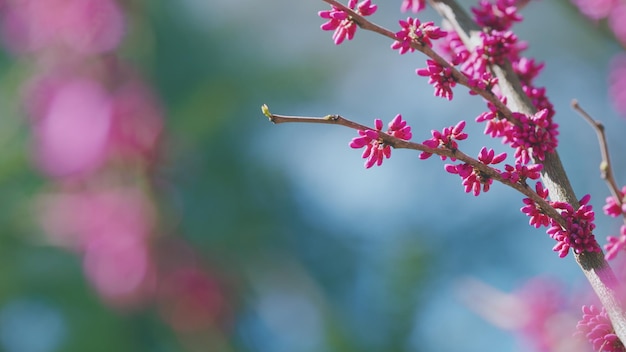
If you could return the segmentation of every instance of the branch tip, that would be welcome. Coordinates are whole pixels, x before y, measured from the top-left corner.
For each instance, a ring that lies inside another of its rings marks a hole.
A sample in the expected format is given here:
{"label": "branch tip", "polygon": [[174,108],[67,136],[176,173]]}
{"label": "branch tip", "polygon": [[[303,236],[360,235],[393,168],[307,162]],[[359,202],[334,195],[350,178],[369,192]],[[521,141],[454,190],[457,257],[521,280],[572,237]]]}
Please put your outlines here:
{"label": "branch tip", "polygon": [[273,121],[273,117],[270,111],[268,106],[265,104],[264,103],[261,107],[262,113],[272,121]]}

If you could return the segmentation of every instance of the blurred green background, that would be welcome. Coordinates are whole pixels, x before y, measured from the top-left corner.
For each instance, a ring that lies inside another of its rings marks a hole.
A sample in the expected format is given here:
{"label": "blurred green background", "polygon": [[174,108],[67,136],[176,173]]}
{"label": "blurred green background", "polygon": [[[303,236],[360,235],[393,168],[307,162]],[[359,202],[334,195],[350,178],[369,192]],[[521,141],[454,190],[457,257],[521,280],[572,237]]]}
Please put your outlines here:
{"label": "blurred green background", "polygon": [[[47,189],[49,181],[33,167],[29,152],[30,131],[21,111],[20,90],[31,64],[0,52],[0,351],[15,352],[90,351],[419,351],[470,351],[523,350],[513,336],[488,325],[458,302],[458,280],[470,275],[506,291],[539,274],[555,275],[569,287],[585,284],[571,256],[562,261],[551,251],[552,241],[541,231],[528,228],[518,195],[497,185],[479,199],[463,193],[459,179],[445,173],[440,160],[421,161],[406,151],[397,151],[382,167],[364,171],[359,152],[347,147],[355,132],[335,126],[271,125],[259,110],[265,102],[274,113],[322,116],[334,112],[368,125],[375,117],[387,121],[400,112],[413,127],[415,141],[428,139],[430,130],[452,125],[461,119],[472,120],[485,106],[459,88],[452,103],[432,97],[432,88],[413,72],[425,62],[419,55],[400,56],[389,48],[388,40],[360,30],[353,41],[334,47],[330,33],[318,30],[322,20],[315,14],[327,5],[319,1],[153,0],[126,4],[128,29],[120,54],[148,78],[166,110],[164,155],[155,172],[159,216],[171,227],[162,231],[185,239],[224,282],[232,317],[203,344],[175,334],[150,306],[129,311],[107,307],[85,279],[80,258],[71,252],[43,243],[32,207],[34,197]],[[608,193],[597,175],[599,156],[594,133],[569,108],[569,100],[575,97],[606,124],[613,150],[624,150],[623,121],[611,110],[606,93],[607,62],[620,48],[586,22],[565,2],[543,2],[529,4],[517,34],[531,44],[528,54],[548,64],[537,84],[547,86],[561,129],[561,154],[579,196],[591,192],[597,210]],[[381,3],[373,20],[392,29],[400,16],[399,3]],[[481,136],[482,126],[470,126],[466,148],[472,155],[485,143],[501,147]],[[614,233],[619,225],[599,220],[599,233]],[[626,175],[625,166],[617,164],[617,175]],[[432,12],[423,15],[436,20]]]}

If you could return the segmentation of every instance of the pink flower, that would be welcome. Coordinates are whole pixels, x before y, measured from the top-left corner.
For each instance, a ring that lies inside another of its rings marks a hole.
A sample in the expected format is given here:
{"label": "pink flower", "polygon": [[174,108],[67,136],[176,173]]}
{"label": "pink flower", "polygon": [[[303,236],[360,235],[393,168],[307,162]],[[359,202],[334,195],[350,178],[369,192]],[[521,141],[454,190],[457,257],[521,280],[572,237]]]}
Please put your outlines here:
{"label": "pink flower", "polygon": [[132,161],[147,162],[153,162],[158,153],[163,129],[163,118],[161,108],[157,102],[158,100],[148,86],[137,79],[132,79],[113,91],[112,104],[111,128],[109,135],[109,152],[112,156],[126,158]]}
{"label": "pink flower", "polygon": [[523,18],[517,13],[516,0],[497,0],[494,4],[486,0],[481,0],[478,7],[471,9],[474,14],[477,24],[484,27],[489,27],[496,30],[507,30],[512,26],[514,22],[520,22]]}
{"label": "pink flower", "polygon": [[531,84],[535,77],[537,77],[544,67],[546,65],[543,63],[536,63],[534,59],[530,59],[522,56],[519,60],[512,62],[514,71],[519,77],[521,82],[527,85]]}
{"label": "pink flower", "polygon": [[425,9],[426,5],[426,1],[424,0],[403,0],[401,7],[401,11],[404,13],[410,10],[414,13],[417,13]]}
{"label": "pink flower", "polygon": [[17,52],[30,52],[59,47],[63,49],[69,48],[72,52],[80,54],[96,54],[109,51],[116,48],[119,44],[124,33],[124,19],[121,11],[114,0],[22,0],[7,4],[2,23],[2,34],[6,43],[11,50]]}
{"label": "pink flower", "polygon": [[623,115],[626,116],[626,54],[621,54],[617,55],[611,60],[609,80],[609,94],[616,110]]}
{"label": "pink flower", "polygon": [[453,96],[452,88],[456,85],[456,80],[452,76],[452,69],[448,67],[445,67],[432,60],[428,59],[426,68],[419,69],[415,70],[418,75],[423,76],[430,77],[428,83],[433,85],[435,89],[434,95],[452,100]]}
{"label": "pink flower", "polygon": [[572,0],[578,7],[581,12],[589,18],[594,20],[598,20],[606,17],[610,14],[613,9],[619,2],[619,0]]}
{"label": "pink flower", "polygon": [[151,294],[154,287],[154,269],[152,259],[147,247],[147,243],[137,238],[126,236],[115,236],[119,234],[112,233],[107,237],[101,237],[89,243],[85,249],[84,258],[84,268],[86,276],[92,283],[100,295],[109,303],[115,306],[129,306],[136,305],[145,300],[145,296]]}
{"label": "pink flower", "polygon": [[[477,122],[487,122],[485,128],[484,133],[494,138],[497,137],[504,137],[512,127],[512,124],[501,115],[496,106],[489,102],[487,103],[489,110],[480,114],[475,120]],[[502,97],[501,100],[505,106],[507,101],[506,97]]]}
{"label": "pink flower", "polygon": [[[546,215],[535,202],[530,198],[524,198],[522,202],[526,205],[519,210],[523,213],[530,217],[529,224],[534,227],[538,228],[542,226],[549,226],[551,222],[551,218]],[[547,199],[548,195],[548,189],[543,187],[543,185],[541,182],[537,182],[535,186],[537,194],[543,199]]]}
{"label": "pink flower", "polygon": [[[351,148],[358,149],[365,147],[366,148],[361,157],[366,159],[365,164],[365,168],[370,168],[375,164],[379,166],[382,164],[384,158],[389,158],[391,154],[391,147],[383,142],[379,137],[383,126],[382,120],[376,118],[375,123],[376,131],[372,130],[358,131],[360,137],[353,138],[349,144]],[[412,137],[411,128],[402,118],[402,117],[399,113],[388,125],[388,129],[387,134],[399,139],[408,140]]]}
{"label": "pink flower", "polygon": [[413,52],[416,50],[410,45],[414,44],[425,45],[429,47],[432,47],[431,39],[438,39],[444,37],[448,32],[443,31],[432,22],[421,23],[419,20],[408,17],[407,20],[400,20],[399,23],[402,29],[396,33],[397,40],[390,47],[395,50],[399,50],[400,55],[409,52]]}
{"label": "pink flower", "polygon": [[[467,133],[463,132],[466,122],[462,120],[454,126],[444,128],[441,132],[435,130],[431,130],[432,138],[423,142],[423,144],[431,148],[444,148],[454,152],[458,149],[458,145],[456,141],[466,140],[468,136]],[[423,160],[428,159],[433,153],[423,152],[418,157]],[[441,159],[446,160],[446,156],[442,154]],[[456,160],[455,158],[451,158],[452,162]]]}
{"label": "pink flower", "polygon": [[583,316],[577,325],[578,333],[584,335],[589,341],[592,344],[594,351],[619,352],[626,351],[624,346],[615,333],[614,329],[606,311],[603,306],[601,310],[593,305],[582,307]]}
{"label": "pink flower", "polygon": [[515,154],[516,161],[522,164],[526,164],[533,158],[543,161],[546,154],[555,150],[558,144],[557,135],[558,135],[557,124],[553,123],[549,116],[549,112],[546,108],[529,117],[520,113],[513,113],[514,117],[518,120],[519,125],[510,124],[510,128],[505,129],[503,142],[509,144],[511,147],[516,149]]}
{"label": "pink flower", "polygon": [[[341,44],[346,39],[350,40],[353,39],[357,26],[349,14],[337,7],[331,6],[332,10],[319,11],[318,14],[321,18],[328,19],[328,21],[320,26],[322,30],[334,30],[333,39],[336,45]],[[357,5],[357,0],[349,0],[348,7],[363,16],[369,16],[376,12],[378,6],[371,4],[371,0],[365,0]]]}
{"label": "pink flower", "polygon": [[148,245],[154,219],[153,209],[144,195],[134,189],[122,188],[72,192],[68,191],[45,195],[39,198],[39,206],[41,226],[50,243],[68,248],[82,255],[86,276],[105,301],[114,306],[129,307],[141,303],[154,287],[154,272],[153,259]]}
{"label": "pink flower", "polygon": [[[487,192],[494,180],[488,175],[468,164],[462,164],[454,165],[448,164],[444,166],[447,172],[454,174],[458,174],[463,180],[462,184],[465,186],[465,192],[468,193],[472,190],[475,197],[479,195],[482,187],[482,192]],[[487,150],[484,146],[480,151],[478,158],[480,162],[486,165],[497,164],[505,160],[506,156],[506,152],[496,155],[492,149]]]}
{"label": "pink flower", "polygon": [[626,213],[626,204],[624,204],[624,200],[626,193],[626,186],[624,186],[619,194],[621,198],[622,204],[621,206],[618,201],[612,196],[606,198],[606,204],[603,208],[604,213],[609,216],[614,217],[620,216]]}
{"label": "pink flower", "polygon": [[607,243],[604,247],[605,251],[606,249],[605,259],[608,260],[614,259],[617,255],[619,251],[626,249],[626,225],[622,225],[620,229],[621,234],[619,238],[612,236],[607,236]]}
{"label": "pink flower", "polygon": [[575,211],[570,204],[563,202],[551,202],[552,206],[560,211],[561,215],[567,223],[564,229],[555,220],[551,220],[551,227],[546,231],[557,243],[552,250],[559,252],[559,257],[564,257],[569,253],[570,247],[577,254],[585,252],[600,252],[602,251],[593,234],[595,227],[594,221],[595,217],[592,206],[588,204],[591,195],[586,194],[580,201],[580,207]]}
{"label": "pink flower", "polygon": [[526,183],[526,179],[530,178],[534,180],[539,179],[540,175],[540,171],[544,168],[542,164],[525,165],[519,164],[515,164],[515,166],[510,165],[506,164],[505,167],[505,171],[502,172],[501,175],[504,179],[508,180],[513,183],[517,183],[519,182],[523,184]]}
{"label": "pink flower", "polygon": [[46,109],[41,111],[45,114],[37,120],[34,127],[36,150],[36,157],[42,169],[49,175],[58,177],[79,176],[95,170],[103,164],[108,141],[108,137],[111,126],[111,118],[112,108],[109,95],[99,83],[88,79],[80,78],[69,79],[55,87],[55,91],[50,93]]}

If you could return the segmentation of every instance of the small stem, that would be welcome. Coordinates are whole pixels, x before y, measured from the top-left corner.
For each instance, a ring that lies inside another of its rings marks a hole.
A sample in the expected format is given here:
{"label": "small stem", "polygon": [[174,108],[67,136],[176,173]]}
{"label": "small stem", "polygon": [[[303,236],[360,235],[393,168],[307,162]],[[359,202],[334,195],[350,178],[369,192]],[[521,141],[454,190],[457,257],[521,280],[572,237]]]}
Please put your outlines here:
{"label": "small stem", "polygon": [[391,146],[396,149],[409,149],[457,159],[468,164],[474,168],[487,175],[492,179],[510,187],[525,195],[536,203],[546,215],[556,220],[561,226],[566,227],[566,222],[558,211],[551,206],[546,200],[542,198],[526,184],[515,183],[503,178],[501,174],[495,169],[473,158],[459,150],[452,150],[444,148],[432,148],[423,144],[407,141],[358,123],[354,122],[339,115],[327,115],[323,117],[311,117],[279,115],[271,113],[266,105],[261,108],[264,114],[269,120],[275,124],[288,123],[310,123],[338,125],[361,131],[369,130],[376,131],[380,139],[386,144]]}
{"label": "small stem", "polygon": [[[512,112],[491,90],[470,86],[467,76],[461,72],[450,63],[431,48],[422,44],[416,40],[411,41],[411,47],[416,50],[421,52],[442,66],[451,70],[451,74],[457,83],[466,87],[494,105],[502,114],[506,119],[515,124],[520,122],[513,118]],[[352,21],[354,21],[360,28],[380,34],[393,40],[397,40],[395,33],[388,29],[371,22],[353,10],[335,0],[321,0],[349,14]]]}
{"label": "small stem", "polygon": [[599,121],[590,116],[579,104],[577,100],[573,100],[571,103],[573,109],[577,112],[592,126],[596,133],[600,147],[602,158],[600,165],[601,176],[606,182],[611,193],[621,207],[623,202],[620,190],[615,180],[609,153],[608,143],[606,137],[604,125]]}

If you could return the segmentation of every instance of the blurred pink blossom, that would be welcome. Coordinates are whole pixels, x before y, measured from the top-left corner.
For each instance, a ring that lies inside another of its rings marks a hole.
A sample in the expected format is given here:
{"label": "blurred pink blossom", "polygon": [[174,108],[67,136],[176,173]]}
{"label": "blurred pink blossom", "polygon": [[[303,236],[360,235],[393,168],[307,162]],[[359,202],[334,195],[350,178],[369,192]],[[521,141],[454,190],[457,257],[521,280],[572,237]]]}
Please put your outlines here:
{"label": "blurred pink blossom", "polygon": [[626,45],[626,5],[622,2],[615,6],[608,16],[608,24],[618,41],[622,42],[622,45]]}
{"label": "blurred pink blossom", "polygon": [[146,243],[139,239],[122,233],[110,233],[109,236],[100,237],[87,245],[84,255],[84,268],[86,275],[101,296],[109,303],[115,306],[122,306],[126,307],[139,304],[144,301],[146,297],[151,295],[154,284],[154,267]]}
{"label": "blurred pink blossom", "polygon": [[621,114],[626,115],[626,54],[619,54],[613,58],[610,65],[609,84],[609,94],[616,110]]}
{"label": "blurred pink blossom", "polygon": [[158,146],[163,128],[163,121],[162,112],[156,98],[145,84],[138,80],[131,80],[120,87],[114,92],[112,104],[113,104],[112,125],[110,136],[110,145],[113,153],[125,157],[138,157],[146,159],[152,159],[158,151]]}
{"label": "blurred pink blossom", "polygon": [[85,274],[99,293],[109,304],[127,307],[145,301],[146,295],[151,295],[155,280],[155,273],[153,260],[148,247],[154,220],[154,211],[151,205],[139,191],[131,188],[125,189],[120,188],[94,191],[62,192],[41,196],[39,202],[42,226],[51,243],[72,249],[83,255]]}
{"label": "blurred pink blossom", "polygon": [[114,0],[9,0],[5,5],[6,9],[3,13],[1,26],[3,38],[8,48],[17,53],[38,51],[52,48],[69,49],[80,54],[97,54],[115,49],[119,44],[124,33],[124,19],[120,8]]}
{"label": "blurred pink blossom", "polygon": [[599,20],[608,16],[612,10],[619,0],[572,0],[582,13],[591,19],[595,20]]}
{"label": "blurred pink blossom", "polygon": [[76,77],[65,82],[56,89],[49,98],[48,106],[44,114],[34,126],[35,146],[36,157],[41,168],[50,175],[58,177],[79,175],[90,172],[99,167],[103,163],[111,122],[112,106],[108,95],[96,81]]}
{"label": "blurred pink blossom", "polygon": [[91,242],[98,241],[102,238],[119,238],[123,241],[127,239],[146,241],[152,230],[154,219],[154,210],[151,205],[138,190],[130,188],[120,188],[104,190],[75,192],[62,192],[44,195],[40,197],[39,208],[42,227],[51,243],[81,252],[85,250]]}

